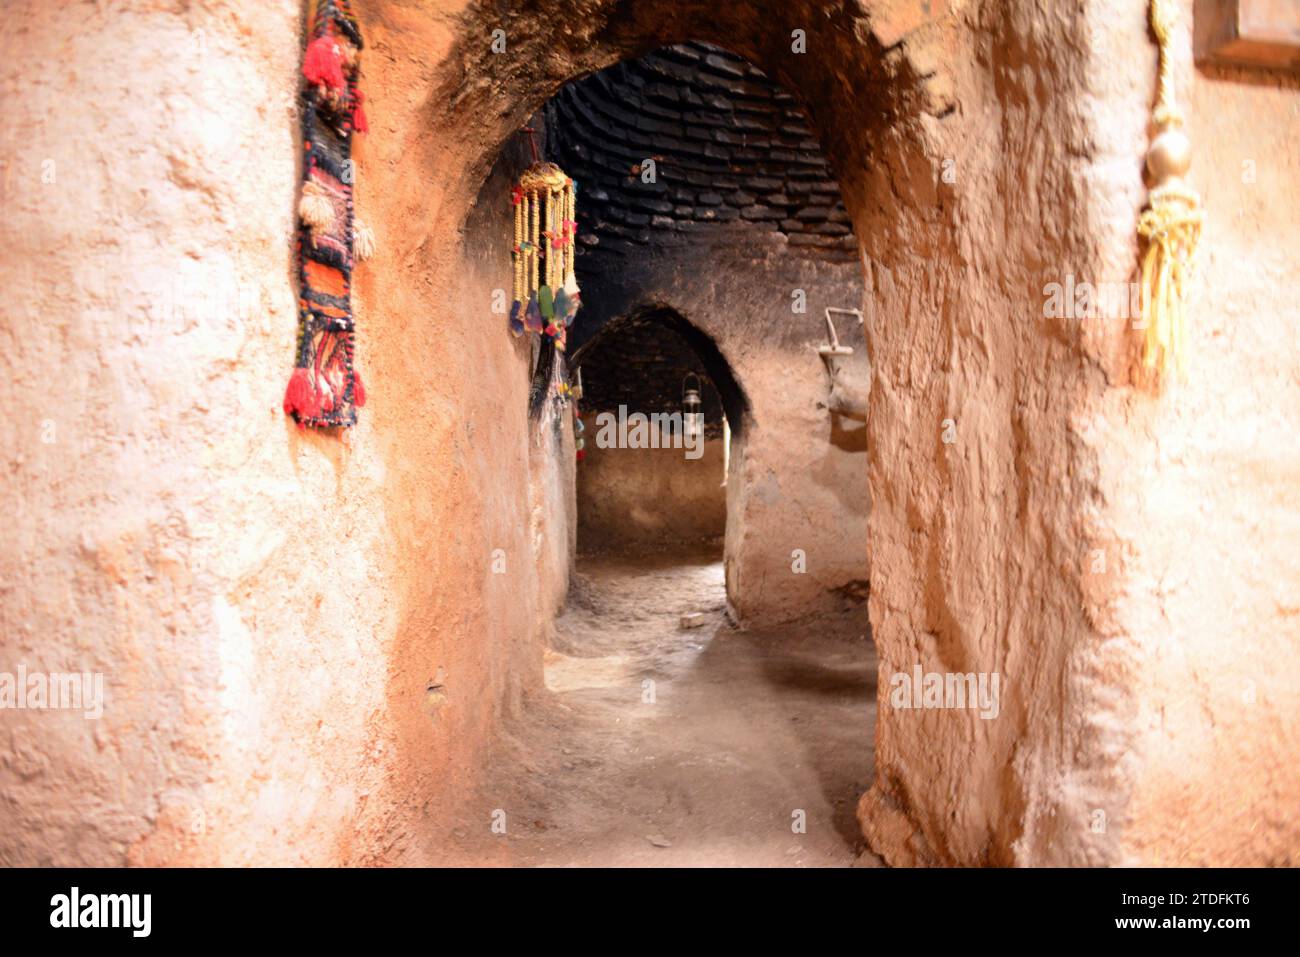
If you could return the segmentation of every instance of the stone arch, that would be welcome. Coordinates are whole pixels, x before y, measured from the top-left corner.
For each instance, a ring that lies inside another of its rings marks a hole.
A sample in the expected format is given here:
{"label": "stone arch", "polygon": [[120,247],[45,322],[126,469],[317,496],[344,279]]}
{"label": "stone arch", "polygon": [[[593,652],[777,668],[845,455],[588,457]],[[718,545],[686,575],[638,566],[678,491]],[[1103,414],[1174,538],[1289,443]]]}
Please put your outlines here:
{"label": "stone arch", "polygon": [[[846,192],[857,180],[858,164],[850,160],[880,151],[876,141],[889,130],[907,129],[919,156],[922,137],[914,125],[922,114],[944,115],[953,108],[948,93],[953,81],[937,58],[937,44],[902,47],[901,36],[926,25],[926,17],[900,25],[878,10],[888,4],[845,0],[830,6],[806,0],[769,9],[735,3],[721,8],[706,2],[654,5],[618,2],[590,4],[561,0],[530,11],[475,9],[457,23],[448,59],[455,67],[444,72],[422,108],[432,129],[446,131],[454,143],[476,145],[455,167],[463,169],[462,193],[474,190],[509,137],[567,82],[664,46],[695,40],[725,48],[757,66],[796,96],[806,108]],[[506,52],[493,52],[492,31],[505,31]],[[812,52],[794,53],[796,31],[801,31]],[[868,100],[871,110],[859,109]]]}
{"label": "stone arch", "polygon": [[[1015,668],[1018,687],[1043,693],[1011,699],[996,726],[882,712],[877,733],[878,779],[861,815],[872,844],[893,862],[1061,861],[1096,841],[1083,825],[1055,851],[1062,820],[1086,822],[1087,807],[1122,799],[1111,782],[1084,772],[1089,784],[1066,801],[1050,784],[1072,769],[1076,754],[1042,721],[1031,732],[1030,711],[1061,713],[1070,685],[1063,677],[1069,661],[1097,639],[1073,556],[1095,453],[1083,445],[1050,437],[1071,435],[1073,416],[1103,385],[1104,376],[1080,372],[1086,350],[1077,329],[1039,324],[1041,278],[1062,262],[1091,263],[1096,250],[1084,221],[1095,212],[1075,187],[1070,150],[1045,150],[1044,136],[1086,143],[1084,77],[1055,55],[1087,40],[1088,22],[985,4],[911,20],[885,0],[768,5],[644,4],[555,0],[516,14],[482,3],[441,18],[391,1],[372,4],[374,116],[381,116],[381,183],[391,208],[379,214],[379,238],[393,241],[389,278],[400,282],[404,270],[433,268],[448,281],[440,294],[471,305],[487,301],[480,289],[505,273],[487,255],[434,240],[429,223],[460,224],[504,143],[567,81],[670,43],[696,39],[733,49],[785,85],[807,107],[852,219],[864,276],[864,336],[872,358],[871,413],[866,429],[870,494],[871,620],[883,672],[959,662],[985,670]],[[382,345],[369,353],[374,375],[396,383],[421,378],[448,350],[420,354]],[[389,310],[413,317],[427,313],[427,296],[408,287],[389,293]],[[1046,517],[1031,530],[1018,523],[1019,508],[1031,497]],[[794,29],[806,29],[812,56],[789,51]],[[940,443],[941,422],[958,421],[957,445]],[[1054,620],[1052,635],[1029,635],[1027,621]],[[491,32],[505,28],[508,54],[492,53]],[[454,359],[471,364],[489,349],[475,344]],[[358,283],[362,298],[385,274],[376,269]],[[755,486],[769,502],[781,495],[757,473]],[[529,618],[542,618],[547,599],[539,595]]]}
{"label": "stone arch", "polygon": [[[542,153],[580,181],[578,275],[585,304],[569,334],[578,349],[609,325],[657,316],[695,346],[729,399],[731,433],[726,525],[727,585],[734,616],[748,624],[772,623],[841,608],[847,595],[864,595],[868,572],[866,537],[867,501],[864,429],[857,425],[846,440],[842,423],[825,412],[826,376],[814,347],[826,337],[821,311],[828,306],[859,306],[862,274],[850,217],[805,105],[750,61],[713,44],[697,42],[656,49],[567,84],[530,117]],[[464,229],[469,248],[488,247],[502,235],[500,212],[510,181],[532,158],[523,136],[508,139],[480,187]],[[787,454],[791,434],[819,449],[807,460]],[[638,158],[657,154],[657,178],[644,183]],[[734,388],[736,376],[752,375],[759,389]],[[628,176],[618,163],[632,160],[638,173]],[[546,386],[546,368],[532,380]]]}
{"label": "stone arch", "polygon": [[[576,506],[579,550],[615,546],[636,550],[669,548],[683,553],[707,552],[732,568],[744,512],[734,506],[743,481],[744,439],[751,415],[749,399],[738,375],[711,335],[667,303],[646,303],[606,322],[570,356],[571,366],[582,375],[586,457],[578,468]],[[641,416],[667,415],[667,450],[616,450],[609,447],[612,425]],[[703,429],[686,439],[682,392],[688,382],[700,388]],[[746,605],[734,591],[734,576],[726,576],[727,600],[733,609]]]}

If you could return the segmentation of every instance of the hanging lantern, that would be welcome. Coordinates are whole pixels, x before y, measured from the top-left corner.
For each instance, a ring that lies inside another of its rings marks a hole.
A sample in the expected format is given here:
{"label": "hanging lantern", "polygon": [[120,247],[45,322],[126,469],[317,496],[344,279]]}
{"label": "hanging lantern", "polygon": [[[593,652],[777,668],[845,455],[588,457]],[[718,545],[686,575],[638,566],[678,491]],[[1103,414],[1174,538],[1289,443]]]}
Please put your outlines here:
{"label": "hanging lantern", "polygon": [[515,337],[527,332],[548,336],[562,352],[565,348],[566,330],[572,323],[580,304],[580,294],[575,275],[576,183],[554,163],[536,162],[522,174],[512,193],[514,209],[513,278],[513,298],[510,315],[510,327]]}
{"label": "hanging lantern", "polygon": [[682,401],[684,430],[685,436],[691,439],[696,439],[702,434],[704,423],[701,410],[702,406],[699,377],[694,373],[688,373],[683,381],[683,397]]}

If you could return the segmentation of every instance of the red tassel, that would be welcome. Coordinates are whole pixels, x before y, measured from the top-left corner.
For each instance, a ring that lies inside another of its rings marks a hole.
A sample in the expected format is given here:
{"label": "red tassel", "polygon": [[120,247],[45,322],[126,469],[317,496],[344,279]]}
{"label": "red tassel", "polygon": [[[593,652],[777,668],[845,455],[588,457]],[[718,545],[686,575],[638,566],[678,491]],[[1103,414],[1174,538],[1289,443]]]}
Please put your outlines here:
{"label": "red tassel", "polygon": [[319,401],[317,397],[307,368],[295,368],[285,393],[283,405],[284,412],[300,419],[317,417],[320,413]]}
{"label": "red tassel", "polygon": [[363,106],[365,97],[361,90],[357,90],[355,96],[355,104],[353,114],[353,128],[356,133],[369,133],[368,119]]}
{"label": "red tassel", "polygon": [[366,392],[362,381],[359,372],[354,371],[353,375],[354,379],[354,405],[358,407],[364,406],[366,402]]}
{"label": "red tassel", "polygon": [[303,74],[311,85],[323,85],[334,90],[342,90],[345,85],[341,56],[337,43],[333,36],[326,34],[311,42],[304,53]]}

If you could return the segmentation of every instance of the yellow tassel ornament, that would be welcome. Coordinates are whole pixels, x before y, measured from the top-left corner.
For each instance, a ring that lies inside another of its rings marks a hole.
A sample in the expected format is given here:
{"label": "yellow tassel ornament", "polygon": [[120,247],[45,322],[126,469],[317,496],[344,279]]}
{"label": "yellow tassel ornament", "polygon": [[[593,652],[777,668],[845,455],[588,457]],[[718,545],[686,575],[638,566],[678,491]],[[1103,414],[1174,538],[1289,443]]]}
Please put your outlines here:
{"label": "yellow tassel ornament", "polygon": [[1146,244],[1141,270],[1142,314],[1144,322],[1143,367],[1153,379],[1184,374],[1186,342],[1184,298],[1204,220],[1199,196],[1185,180],[1191,161],[1191,143],[1182,129],[1184,116],[1175,104],[1170,51],[1176,5],[1175,0],[1151,0],[1150,19],[1159,44],[1159,74],[1157,102],[1152,120],[1159,131],[1147,151],[1146,164],[1153,183],[1146,208],[1138,220],[1138,232]]}

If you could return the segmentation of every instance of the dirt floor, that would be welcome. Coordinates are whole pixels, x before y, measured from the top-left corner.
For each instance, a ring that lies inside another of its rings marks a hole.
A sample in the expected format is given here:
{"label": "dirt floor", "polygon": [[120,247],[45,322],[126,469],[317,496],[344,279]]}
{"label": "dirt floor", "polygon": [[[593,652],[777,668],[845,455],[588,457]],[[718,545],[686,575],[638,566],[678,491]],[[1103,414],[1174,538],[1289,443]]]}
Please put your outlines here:
{"label": "dirt floor", "polygon": [[[726,618],[722,563],[715,549],[674,556],[591,555],[579,561],[566,612],[559,620],[545,670],[547,694],[530,700],[503,737],[483,788],[455,815],[459,821],[444,849],[460,863],[566,866],[845,866],[853,864],[861,843],[853,807],[872,779],[876,664],[863,605],[841,615],[763,631],[734,629]],[[683,629],[680,617],[701,612],[703,625]]]}

